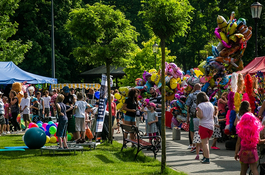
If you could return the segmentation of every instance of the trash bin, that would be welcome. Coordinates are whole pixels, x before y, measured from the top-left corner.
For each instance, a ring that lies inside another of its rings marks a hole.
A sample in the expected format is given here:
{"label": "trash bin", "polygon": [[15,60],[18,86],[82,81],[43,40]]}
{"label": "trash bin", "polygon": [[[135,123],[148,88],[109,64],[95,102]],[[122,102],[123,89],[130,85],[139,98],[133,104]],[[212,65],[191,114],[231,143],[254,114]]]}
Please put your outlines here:
{"label": "trash bin", "polygon": [[177,128],[179,127],[174,127],[172,131],[172,136],[173,140],[181,140],[181,129]]}

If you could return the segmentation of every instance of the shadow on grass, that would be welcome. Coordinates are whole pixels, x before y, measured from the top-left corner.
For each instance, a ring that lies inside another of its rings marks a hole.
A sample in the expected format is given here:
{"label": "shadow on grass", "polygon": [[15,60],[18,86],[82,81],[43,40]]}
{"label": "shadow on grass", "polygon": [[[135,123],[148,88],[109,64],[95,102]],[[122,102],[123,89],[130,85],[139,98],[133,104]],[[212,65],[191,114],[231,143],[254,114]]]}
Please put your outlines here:
{"label": "shadow on grass", "polygon": [[106,156],[102,155],[95,155],[95,157],[96,157],[102,161],[102,162],[107,163],[114,163],[114,161],[108,159]]}

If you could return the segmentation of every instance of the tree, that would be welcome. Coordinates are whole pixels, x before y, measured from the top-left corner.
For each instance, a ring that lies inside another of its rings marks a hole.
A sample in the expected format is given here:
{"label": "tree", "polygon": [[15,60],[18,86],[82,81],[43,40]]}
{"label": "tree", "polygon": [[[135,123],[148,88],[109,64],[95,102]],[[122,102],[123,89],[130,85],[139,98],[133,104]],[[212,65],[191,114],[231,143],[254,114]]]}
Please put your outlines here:
{"label": "tree", "polygon": [[[121,86],[135,86],[135,79],[137,78],[141,78],[143,73],[145,70],[147,71],[156,67],[157,71],[160,67],[161,70],[161,61],[161,57],[160,52],[161,54],[161,49],[159,49],[156,58],[156,66],[155,65],[155,56],[152,50],[152,46],[155,42],[155,40],[158,44],[160,41],[158,38],[154,37],[147,42],[142,42],[143,47],[142,49],[138,48],[134,53],[135,57],[132,58],[129,63],[124,70],[125,74],[126,74],[120,81]],[[166,61],[169,62],[173,62],[175,58],[175,56],[169,56],[170,52],[170,51],[166,49],[165,51],[166,53]]]}
{"label": "tree", "polygon": [[143,17],[148,28],[152,30],[156,36],[160,37],[160,44],[162,52],[162,78],[161,76],[162,82],[162,112],[161,119],[162,127],[161,126],[162,147],[161,173],[163,173],[165,169],[166,161],[165,138],[165,79],[165,43],[166,39],[172,39],[176,36],[183,36],[186,32],[188,28],[188,24],[190,23],[191,19],[190,13],[193,9],[188,0],[144,0],[144,9],[141,13]]}
{"label": "tree", "polygon": [[[16,39],[21,38],[22,41],[32,40],[32,49],[25,55],[26,59],[19,65],[22,69],[41,75],[46,76],[51,76],[51,6],[51,0],[24,0],[19,3],[19,7],[14,15],[11,20],[16,21],[20,24],[18,27],[18,32],[11,38]],[[87,65],[78,63],[71,53],[74,47],[76,47],[81,44],[78,41],[74,40],[65,28],[64,25],[68,19],[71,9],[75,8],[79,8],[81,5],[81,0],[56,0],[54,3],[54,31],[55,45],[56,77],[58,80],[58,82],[80,82],[79,76],[81,72],[87,69]]]}
{"label": "tree", "polygon": [[[104,5],[100,3],[96,3],[93,5],[87,5],[83,8],[75,9],[70,13],[70,18],[67,22],[66,27],[72,35],[78,39],[83,45],[74,49],[73,54],[79,61],[84,62],[91,64],[100,65],[105,64],[107,68],[108,90],[108,94],[109,112],[111,115],[110,87],[110,65],[116,65],[118,66],[123,64],[133,55],[131,54],[136,48],[135,41],[136,41],[138,33],[136,32],[134,27],[131,25],[129,20],[127,20],[122,12],[118,10],[114,10],[113,6]],[[109,119],[109,141],[113,142],[112,141],[111,126],[111,119]]]}
{"label": "tree", "polygon": [[24,44],[21,43],[23,42],[19,39],[15,40],[10,40],[10,36],[11,37],[16,34],[18,26],[17,22],[12,23],[10,20],[10,16],[14,14],[16,9],[18,8],[18,4],[19,0],[1,0],[0,5],[0,60],[3,61],[12,61],[16,64],[21,63],[25,57],[24,58],[24,54],[31,48],[31,43],[32,42],[28,41]]}

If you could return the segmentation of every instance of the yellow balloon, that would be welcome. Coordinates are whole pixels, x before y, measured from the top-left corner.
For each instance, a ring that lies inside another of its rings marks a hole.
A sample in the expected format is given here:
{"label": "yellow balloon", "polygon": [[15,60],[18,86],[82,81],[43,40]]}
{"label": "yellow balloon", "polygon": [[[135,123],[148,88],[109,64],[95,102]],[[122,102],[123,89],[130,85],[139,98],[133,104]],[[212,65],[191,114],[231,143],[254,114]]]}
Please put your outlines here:
{"label": "yellow balloon", "polygon": [[116,110],[120,110],[123,106],[123,103],[118,103],[116,107],[118,109]]}
{"label": "yellow balloon", "polygon": [[117,93],[116,92],[114,96],[115,98],[116,99],[119,101],[122,97],[121,94]]}
{"label": "yellow balloon", "polygon": [[54,136],[53,135],[50,139],[50,143],[56,143],[57,142],[57,138]]}
{"label": "yellow balloon", "polygon": [[213,88],[215,85],[215,83],[214,78],[211,78],[209,82],[211,87]]}
{"label": "yellow balloon", "polygon": [[160,75],[156,73],[154,73],[153,75],[152,73],[151,80],[153,82],[157,85],[159,83],[160,79]]}
{"label": "yellow balloon", "polygon": [[120,100],[121,103],[125,103],[126,98],[123,96],[122,97]]}
{"label": "yellow balloon", "polygon": [[173,78],[170,80],[170,88],[172,89],[176,89],[178,84],[177,79]]}
{"label": "yellow balloon", "polygon": [[[227,34],[231,35],[234,34],[236,31],[237,30],[237,23],[235,22],[232,24],[232,22],[230,22],[227,27]],[[232,24],[232,27],[231,24]],[[231,26],[231,27],[230,26]]]}
{"label": "yellow balloon", "polygon": [[127,88],[129,87],[120,87],[119,89],[120,93],[124,96],[128,96],[129,89]]}
{"label": "yellow balloon", "polygon": [[72,133],[67,133],[72,137],[73,139],[73,134]]}
{"label": "yellow balloon", "polygon": [[194,72],[197,77],[201,76],[199,75],[203,76],[203,74],[200,70],[196,69],[194,69]]}
{"label": "yellow balloon", "polygon": [[226,38],[226,34],[222,32],[219,33],[221,37],[221,40],[225,41],[227,44],[229,42],[227,36]]}
{"label": "yellow balloon", "polygon": [[149,72],[151,74],[157,73],[157,70],[155,69],[150,69]]}
{"label": "yellow balloon", "polygon": [[207,62],[205,61],[203,61],[198,67],[200,71],[204,74],[205,74],[205,71],[204,66],[205,66]]}
{"label": "yellow balloon", "polygon": [[177,82],[180,84],[181,83],[181,79],[179,78],[177,78]]}
{"label": "yellow balloon", "polygon": [[50,137],[48,136],[46,136],[46,143],[49,143],[50,139]]}

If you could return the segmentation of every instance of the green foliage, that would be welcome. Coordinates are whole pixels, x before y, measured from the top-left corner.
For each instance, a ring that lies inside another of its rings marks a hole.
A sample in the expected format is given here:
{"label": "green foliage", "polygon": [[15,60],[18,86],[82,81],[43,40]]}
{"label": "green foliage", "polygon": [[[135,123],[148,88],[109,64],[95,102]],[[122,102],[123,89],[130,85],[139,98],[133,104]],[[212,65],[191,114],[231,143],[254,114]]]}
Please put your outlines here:
{"label": "green foliage", "polygon": [[189,27],[188,25],[191,20],[190,12],[191,13],[193,9],[188,0],[143,0],[144,6],[144,10],[140,12],[145,20],[146,26],[149,28],[158,36],[165,39],[174,37],[176,35],[180,36],[184,36],[186,32]]}
{"label": "green foliage", "polygon": [[[51,76],[51,6],[51,0],[24,0],[19,2],[19,7],[16,12],[12,18],[13,21],[16,21],[20,24],[18,28],[18,32],[11,38],[15,39],[19,39],[19,38],[23,41],[32,40],[32,49],[25,55],[26,59],[18,66],[27,71],[37,74],[45,76]],[[56,76],[55,76],[58,80],[58,82],[80,82],[79,76],[81,72],[87,69],[86,65],[82,65],[78,63],[71,53],[74,47],[78,46],[80,43],[73,39],[68,32],[64,27],[64,25],[69,17],[69,13],[71,9],[80,7],[81,0],[54,0],[54,27],[55,49],[55,62]]]}
{"label": "green foliage", "polygon": [[[138,78],[142,78],[142,75],[145,70],[148,71],[155,68],[158,69],[156,70],[161,69],[161,48],[159,48],[157,54],[153,53],[152,46],[155,42],[159,43],[160,39],[154,37],[149,40],[150,41],[144,42],[142,42],[143,47],[142,49],[138,48],[133,55],[135,56],[126,67],[123,71],[127,74],[120,81],[119,87],[120,86],[135,86],[135,79]],[[169,62],[173,62],[175,58],[175,56],[169,56],[170,52],[171,51],[166,48],[165,50],[166,54],[166,61]],[[155,56],[156,58],[156,66],[155,63]]]}
{"label": "green foliage", "polygon": [[70,14],[70,20],[67,21],[66,27],[72,35],[78,39],[82,42],[82,46],[75,48],[73,52],[74,56],[81,62],[92,64],[100,65],[108,63],[115,65],[121,65],[125,63],[128,58],[132,56],[131,52],[135,50],[136,46],[134,42],[136,41],[138,33],[135,31],[135,27],[131,25],[129,20],[127,20],[122,12],[118,10],[114,10],[113,6],[104,5],[96,2],[93,6],[87,4],[84,8],[77,9],[73,10]]}
{"label": "green foliage", "polygon": [[18,8],[18,4],[19,0],[1,0],[0,5],[0,61],[12,61],[16,64],[21,63],[25,57],[24,58],[24,54],[31,48],[31,42],[27,40],[26,44],[22,44],[22,42],[20,39],[16,40],[10,40],[11,37],[16,34],[18,26],[17,22],[12,23],[10,20],[10,16],[14,14],[16,9]]}

